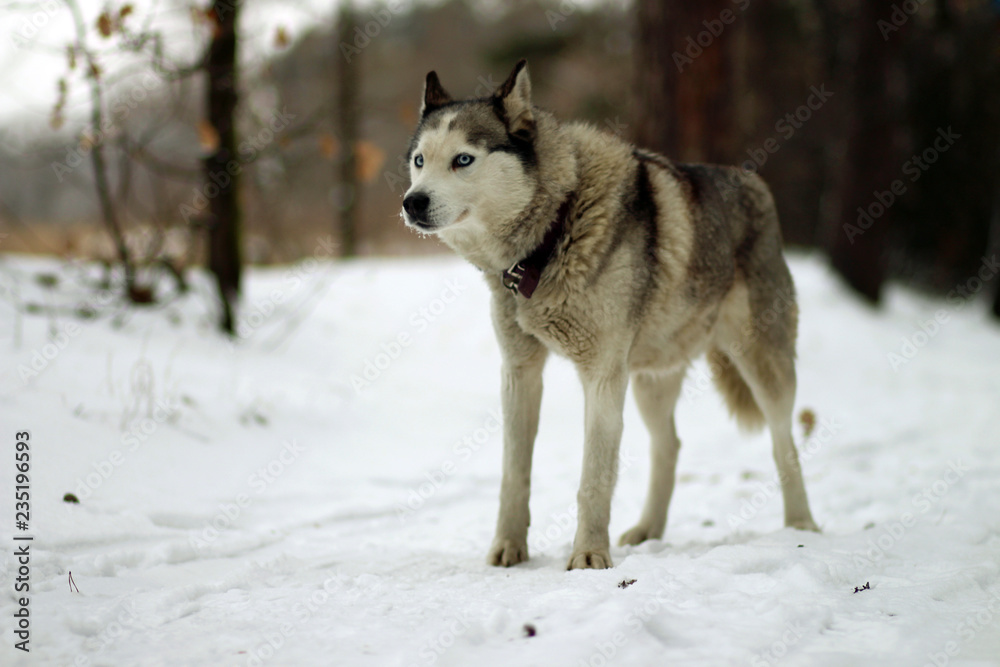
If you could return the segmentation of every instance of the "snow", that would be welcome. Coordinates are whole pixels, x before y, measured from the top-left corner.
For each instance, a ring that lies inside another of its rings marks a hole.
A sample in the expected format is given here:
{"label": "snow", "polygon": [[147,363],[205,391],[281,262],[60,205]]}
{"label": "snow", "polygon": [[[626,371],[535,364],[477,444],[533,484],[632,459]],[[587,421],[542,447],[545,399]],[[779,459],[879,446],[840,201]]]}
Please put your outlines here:
{"label": "snow", "polygon": [[[0,363],[2,584],[0,665],[720,665],[1000,665],[1000,332],[978,303],[935,301],[895,287],[884,311],[872,311],[849,297],[816,255],[791,257],[801,306],[798,409],[814,410],[818,422],[811,436],[796,432],[818,534],[785,530],[768,437],[741,435],[710,387],[703,362],[694,364],[677,413],[683,446],[665,540],[612,550],[613,570],[567,572],[582,451],[582,393],[568,361],[550,361],[534,467],[529,562],[507,570],[485,565],[499,502],[499,356],[490,323],[488,291],[475,270],[457,259],[317,261],[249,271],[242,338],[234,345],[211,332],[208,280],[198,275],[192,294],[151,309],[123,311],[79,283],[98,268],[16,256],[0,257],[0,343],[6,351]],[[31,432],[31,652],[15,650],[11,619],[17,608],[13,497],[15,432]],[[611,525],[613,541],[640,516],[648,471],[646,435],[630,398]],[[65,311],[87,301],[97,317],[79,320]],[[55,288],[40,284],[39,273],[59,278]],[[81,592],[69,590],[69,571]]]}

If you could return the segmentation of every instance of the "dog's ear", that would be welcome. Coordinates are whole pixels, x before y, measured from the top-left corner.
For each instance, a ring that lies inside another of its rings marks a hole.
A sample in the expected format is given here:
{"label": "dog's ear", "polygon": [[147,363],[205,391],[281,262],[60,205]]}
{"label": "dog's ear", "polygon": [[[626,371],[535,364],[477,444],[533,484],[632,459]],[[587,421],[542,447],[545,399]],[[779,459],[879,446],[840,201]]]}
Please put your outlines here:
{"label": "dog's ear", "polygon": [[531,86],[525,59],[521,59],[515,66],[509,77],[494,93],[494,98],[502,107],[508,132],[516,137],[529,141],[534,139],[536,127],[531,100]]}
{"label": "dog's ear", "polygon": [[427,75],[424,87],[420,112],[421,118],[438,108],[442,107],[452,101],[451,97],[441,85],[435,71],[431,71]]}

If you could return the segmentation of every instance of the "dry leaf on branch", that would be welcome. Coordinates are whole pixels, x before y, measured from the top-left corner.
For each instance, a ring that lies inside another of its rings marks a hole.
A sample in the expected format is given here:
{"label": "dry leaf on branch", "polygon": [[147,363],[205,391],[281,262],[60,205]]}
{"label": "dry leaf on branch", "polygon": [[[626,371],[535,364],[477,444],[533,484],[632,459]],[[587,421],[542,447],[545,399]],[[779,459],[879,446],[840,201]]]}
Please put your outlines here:
{"label": "dry leaf on branch", "polygon": [[197,127],[198,133],[199,143],[204,153],[209,154],[214,154],[217,150],[219,146],[220,140],[217,130],[211,123],[204,119],[199,122]]}
{"label": "dry leaf on branch", "polygon": [[113,32],[114,26],[113,22],[107,11],[103,11],[99,16],[97,20],[97,28],[100,35],[105,38],[109,38]]}
{"label": "dry leaf on branch", "polygon": [[283,49],[288,46],[290,40],[286,28],[282,26],[276,27],[274,38],[274,44],[276,48]]}
{"label": "dry leaf on branch", "polygon": [[368,183],[374,180],[385,161],[385,154],[383,150],[373,143],[365,140],[361,140],[355,143],[356,165],[356,173],[359,180],[364,183]]}
{"label": "dry leaf on branch", "polygon": [[327,132],[320,134],[318,140],[320,153],[325,159],[329,160],[336,156],[339,152],[340,148],[339,142],[335,136],[330,133]]}

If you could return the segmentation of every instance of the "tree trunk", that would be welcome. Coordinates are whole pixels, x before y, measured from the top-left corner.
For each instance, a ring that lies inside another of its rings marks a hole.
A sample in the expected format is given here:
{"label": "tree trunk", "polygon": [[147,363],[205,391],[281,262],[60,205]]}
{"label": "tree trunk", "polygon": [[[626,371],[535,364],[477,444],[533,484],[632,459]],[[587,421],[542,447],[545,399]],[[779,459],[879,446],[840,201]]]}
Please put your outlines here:
{"label": "tree trunk", "polygon": [[214,15],[215,27],[205,67],[207,72],[207,119],[219,138],[215,152],[204,159],[206,193],[209,197],[208,221],[208,253],[209,269],[216,277],[222,308],[220,324],[222,330],[231,335],[235,332],[235,312],[240,294],[242,265],[240,247],[241,213],[237,195],[238,187],[237,169],[228,166],[237,164],[236,141],[234,119],[238,99],[236,63],[236,27],[240,4],[227,0],[213,0],[212,11]]}
{"label": "tree trunk", "polygon": [[994,279],[994,283],[995,291],[992,306],[991,312],[995,318],[1000,319],[1000,281]]}
{"label": "tree trunk", "polygon": [[855,90],[850,133],[838,228],[829,241],[832,264],[851,288],[872,304],[878,304],[887,272],[887,248],[894,212],[891,207],[900,196],[892,192],[892,183],[902,177],[900,170],[902,163],[894,146],[897,105],[893,95],[892,65],[897,39],[891,33],[888,40],[884,40],[877,23],[885,15],[886,4],[878,0],[861,0],[855,28],[859,41],[854,67]]}
{"label": "tree trunk", "polygon": [[[990,259],[998,253],[1000,253],[1000,187],[995,192],[992,220],[991,242],[987,247],[986,257]],[[992,280],[994,291],[991,314],[1000,321],[1000,276],[994,276]]]}
{"label": "tree trunk", "polygon": [[736,37],[733,22],[740,20],[739,11],[731,0],[708,0],[699,3],[667,2],[660,0],[637,0],[635,63],[635,139],[637,144],[679,160],[726,163],[735,159],[734,150],[733,74],[732,57]]}
{"label": "tree trunk", "polygon": [[[347,59],[337,47],[336,54],[338,81],[337,114],[336,119],[342,150],[336,173],[337,186],[335,202],[339,206],[338,221],[343,256],[350,257],[356,255],[356,216],[359,187],[357,168],[356,147],[358,139],[358,97],[360,60],[356,58]],[[352,43],[356,17],[352,0],[342,0],[338,23],[337,43]]]}

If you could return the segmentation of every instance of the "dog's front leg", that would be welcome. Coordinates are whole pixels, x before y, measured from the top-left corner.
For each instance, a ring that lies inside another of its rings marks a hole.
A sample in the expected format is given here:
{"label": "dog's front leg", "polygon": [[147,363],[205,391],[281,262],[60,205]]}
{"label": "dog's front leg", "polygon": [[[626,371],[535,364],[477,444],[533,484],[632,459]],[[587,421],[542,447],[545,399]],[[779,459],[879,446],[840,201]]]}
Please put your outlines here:
{"label": "dog's front leg", "polygon": [[607,568],[612,566],[609,550],[609,525],[611,500],[617,476],[618,454],[623,424],[623,408],[628,379],[628,375],[624,362],[609,369],[580,369],[585,395],[585,443],[581,483],[578,494],[578,525],[573,551],[566,569],[595,568]]}
{"label": "dog's front leg", "polygon": [[512,300],[507,293],[494,300],[494,324],[503,355],[501,402],[503,414],[503,472],[500,497],[500,507],[495,537],[487,559],[489,564],[508,567],[528,559],[527,537],[530,515],[529,509],[530,481],[534,440],[537,433],[542,392],[542,374],[548,350],[535,338],[520,330],[507,308]]}

